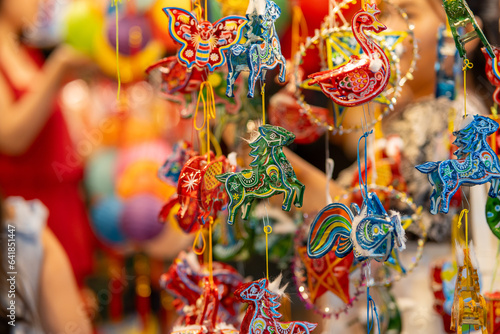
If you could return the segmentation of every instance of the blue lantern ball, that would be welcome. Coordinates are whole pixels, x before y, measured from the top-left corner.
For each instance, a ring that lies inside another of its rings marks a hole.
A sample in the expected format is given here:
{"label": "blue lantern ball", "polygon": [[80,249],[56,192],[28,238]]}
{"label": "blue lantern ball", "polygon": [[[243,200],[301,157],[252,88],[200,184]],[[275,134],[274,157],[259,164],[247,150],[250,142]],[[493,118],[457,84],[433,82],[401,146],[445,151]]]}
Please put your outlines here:
{"label": "blue lantern ball", "polygon": [[94,205],[91,210],[92,227],[96,235],[101,241],[114,245],[122,243],[127,240],[120,227],[120,220],[124,207],[123,201],[114,196],[107,197]]}
{"label": "blue lantern ball", "polygon": [[94,154],[88,162],[85,171],[85,185],[92,199],[97,199],[113,195],[115,190],[114,177],[117,158],[117,150],[109,148],[101,150]]}

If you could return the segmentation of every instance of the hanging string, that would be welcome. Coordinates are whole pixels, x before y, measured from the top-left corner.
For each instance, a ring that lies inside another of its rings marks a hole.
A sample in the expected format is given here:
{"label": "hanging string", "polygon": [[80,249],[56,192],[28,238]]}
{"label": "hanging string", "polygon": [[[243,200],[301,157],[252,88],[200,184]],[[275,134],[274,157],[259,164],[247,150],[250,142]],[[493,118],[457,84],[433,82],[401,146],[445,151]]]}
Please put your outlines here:
{"label": "hanging string", "polygon": [[213,278],[213,255],[212,250],[213,252],[212,245],[212,226],[214,222],[212,217],[210,215],[209,220],[209,252],[208,257],[209,257],[208,261],[209,265],[209,278],[211,286],[213,286],[214,283]]}
{"label": "hanging string", "polygon": [[[197,17],[198,21],[201,21],[203,10],[202,6],[201,5],[200,0],[194,0],[194,2],[191,7],[192,8],[191,12],[192,10],[193,12],[193,6],[195,11],[196,9],[197,13]],[[206,6],[205,4],[205,8],[206,10]],[[205,20],[206,22],[206,19]]]}
{"label": "hanging string", "polygon": [[[203,229],[199,229],[195,237],[193,244],[193,252],[197,255],[203,255],[205,251],[206,245],[205,237],[204,237],[203,233]],[[201,236],[201,241],[202,245],[201,249],[197,247],[200,239]]]}
{"label": "hanging string", "polygon": [[[215,119],[216,115],[215,108],[215,101],[213,87],[209,81],[203,81],[200,87],[200,93],[199,91],[195,112],[193,122],[195,129],[199,131],[203,129],[206,123],[207,138],[206,136],[207,151],[206,149],[207,157],[207,162],[210,163],[210,126],[209,128],[210,119]],[[203,123],[199,128],[197,122],[198,108],[199,110],[200,100],[202,101],[203,109]],[[206,97],[204,96],[203,91],[204,87],[206,91]]]}
{"label": "hanging string", "polygon": [[115,17],[116,33],[115,37],[116,51],[116,63],[117,81],[118,85],[117,92],[117,101],[121,100],[120,99],[121,83],[121,78],[119,62],[119,18],[118,3],[122,1],[120,0],[113,0],[114,5],[115,9]]}
{"label": "hanging string", "polygon": [[[367,198],[368,194],[367,179],[368,175],[367,160],[367,138],[372,132],[373,134],[373,130],[367,131],[367,129],[366,129],[362,136],[358,139],[357,150],[357,157],[358,171],[359,183],[360,191],[362,195],[364,200]],[[365,141],[364,153],[365,171],[365,181],[363,181],[363,178],[361,173],[360,150],[360,144],[362,139],[366,140]],[[365,122],[366,120],[366,114],[365,116]],[[364,112],[364,107],[363,110]]]}
{"label": "hanging string", "polygon": [[464,65],[462,69],[463,70],[463,74],[464,96],[464,116],[467,117],[466,106],[466,73],[467,69],[471,69],[473,66],[472,62],[470,62],[466,57],[464,60]]}
{"label": "hanging string", "polygon": [[463,209],[460,214],[458,221],[458,228],[460,228],[462,223],[462,219],[465,215],[465,249],[468,249],[468,214],[469,210],[467,209]]}
{"label": "hanging string", "polygon": [[265,219],[264,222],[264,227],[263,229],[265,234],[266,246],[266,277],[269,282],[269,254],[268,239],[268,235],[272,233],[272,227],[270,226],[268,213],[267,212],[267,207],[264,201],[264,206],[267,219],[267,223]]}
{"label": "hanging string", "polygon": [[371,287],[367,286],[367,333],[370,334],[373,328],[374,322],[375,320],[377,323],[378,333],[381,333],[380,326],[376,305],[373,299],[370,294],[370,288]]}
{"label": "hanging string", "polygon": [[268,282],[269,280],[269,253],[268,240],[268,236],[271,232],[272,234],[272,228],[270,225],[266,225],[265,227],[264,225],[264,230],[266,242],[266,275]]}
{"label": "hanging string", "polygon": [[262,109],[263,125],[267,124],[266,123],[265,105],[265,84],[264,82],[261,88],[262,104]]}
{"label": "hanging string", "polygon": [[325,155],[326,159],[325,163],[326,185],[326,199],[327,205],[334,203],[330,194],[330,182],[332,178],[332,174],[334,169],[334,161],[331,157],[330,159],[329,144],[329,134],[327,130],[325,137]]}

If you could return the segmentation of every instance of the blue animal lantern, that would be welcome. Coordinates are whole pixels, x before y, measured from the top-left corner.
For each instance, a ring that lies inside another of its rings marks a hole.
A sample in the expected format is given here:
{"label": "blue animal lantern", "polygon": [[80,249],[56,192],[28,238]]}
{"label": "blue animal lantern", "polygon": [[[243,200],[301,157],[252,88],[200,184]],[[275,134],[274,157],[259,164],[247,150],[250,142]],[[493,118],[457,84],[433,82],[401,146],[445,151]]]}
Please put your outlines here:
{"label": "blue animal lantern", "polygon": [[235,82],[241,71],[249,71],[248,86],[248,97],[254,98],[255,84],[259,78],[261,82],[265,82],[265,75],[267,70],[274,69],[279,63],[280,67],[279,80],[281,83],[285,83],[286,68],[285,70],[286,63],[285,59],[281,52],[281,45],[275,27],[275,22],[281,14],[281,9],[275,2],[268,0],[250,0],[246,15],[247,19],[245,36],[247,39],[245,43],[236,44],[230,47],[227,53],[227,59],[228,71],[226,96],[233,97],[233,87]]}
{"label": "blue animal lantern", "polygon": [[379,262],[384,262],[390,260],[392,251],[396,246],[399,251],[405,249],[405,232],[401,224],[400,214],[393,211],[388,214],[375,193],[371,192],[366,195],[361,209],[355,204],[351,205],[352,211],[345,205],[341,203],[332,203],[323,208],[314,219],[309,232],[307,246],[308,257],[317,258],[322,257],[335,248],[335,256],[343,258],[353,250],[356,261],[361,262],[371,258]]}
{"label": "blue animal lantern", "polygon": [[458,150],[454,152],[458,159],[453,159],[436,162],[428,162],[416,166],[417,170],[423,173],[428,174],[428,178],[433,188],[430,198],[430,212],[435,215],[439,212],[448,213],[450,200],[461,185],[471,186],[491,182],[491,186],[489,192],[489,196],[495,198],[498,196],[500,185],[500,162],[497,156],[487,142],[486,138],[498,130],[499,124],[493,120],[484,116],[475,115],[469,116],[465,119],[465,126],[453,133],[456,137],[454,144],[458,146]]}
{"label": "blue animal lantern", "polygon": [[158,177],[163,181],[173,186],[177,186],[182,168],[189,158],[197,154],[192,149],[190,144],[183,140],[181,140],[174,145],[171,155],[168,157],[162,166],[158,171]]}
{"label": "blue animal lantern", "polygon": [[244,170],[235,173],[231,172],[215,176],[218,180],[223,183],[229,199],[228,210],[228,224],[233,225],[238,209],[242,207],[242,218],[247,220],[250,206],[255,198],[265,199],[280,193],[284,193],[282,209],[286,211],[290,211],[292,203],[299,209],[302,205],[305,186],[297,178],[292,166],[281,148],[293,142],[295,135],[291,132],[281,127],[270,125],[261,125],[255,135],[255,138],[248,143],[252,150],[249,155],[254,158],[250,165],[251,169]]}

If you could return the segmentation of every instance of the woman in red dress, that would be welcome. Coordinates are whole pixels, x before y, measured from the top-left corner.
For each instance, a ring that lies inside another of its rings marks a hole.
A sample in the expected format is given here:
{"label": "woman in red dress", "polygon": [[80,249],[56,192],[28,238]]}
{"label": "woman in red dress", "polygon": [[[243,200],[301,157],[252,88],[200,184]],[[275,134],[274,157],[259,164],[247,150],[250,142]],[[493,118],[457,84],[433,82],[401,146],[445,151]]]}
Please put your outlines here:
{"label": "woman in red dress", "polygon": [[89,225],[80,187],[80,183],[83,173],[81,161],[70,138],[63,114],[56,101],[56,96],[67,73],[88,64],[88,59],[67,46],[58,47],[43,64],[18,40],[23,27],[37,16],[38,0],[0,0],[0,190],[4,196],[21,196],[28,200],[37,198],[49,209],[48,226],[54,233],[67,253],[78,283],[82,287],[84,278],[92,269],[92,258],[93,236]]}

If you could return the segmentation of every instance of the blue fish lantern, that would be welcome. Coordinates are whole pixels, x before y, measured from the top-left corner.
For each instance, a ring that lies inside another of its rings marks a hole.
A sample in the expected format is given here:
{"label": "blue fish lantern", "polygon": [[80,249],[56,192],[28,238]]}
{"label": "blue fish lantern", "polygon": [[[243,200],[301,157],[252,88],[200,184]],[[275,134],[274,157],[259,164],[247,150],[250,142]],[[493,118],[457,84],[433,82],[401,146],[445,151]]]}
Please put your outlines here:
{"label": "blue fish lantern", "polygon": [[491,186],[489,192],[489,196],[493,198],[497,198],[500,188],[500,162],[497,156],[487,142],[487,137],[496,132],[499,126],[497,122],[485,116],[474,115],[468,117],[468,123],[461,129],[452,133],[457,137],[453,144],[458,145],[458,150],[453,153],[458,158],[435,162],[428,162],[416,166],[416,169],[423,173],[428,174],[428,179],[433,189],[430,198],[431,202],[430,211],[433,215],[439,212],[447,213],[449,209],[450,200],[457,191],[461,185],[472,186],[491,182]]}
{"label": "blue fish lantern", "polygon": [[[275,68],[279,63],[280,67],[279,81],[284,84],[286,72],[285,68],[286,62],[284,57],[281,52],[281,47],[278,35],[275,28],[275,21],[281,16],[281,9],[276,3],[270,0],[250,0],[246,16],[248,20],[245,26],[246,30],[245,37],[247,38],[246,42],[233,45],[227,50],[227,60],[228,70],[226,96],[233,97],[233,87],[235,82],[241,71],[249,71],[248,84],[248,98],[254,98],[255,84],[259,78],[261,82],[265,82],[266,71]],[[265,6],[261,6],[263,1],[265,1]]]}
{"label": "blue fish lantern", "polygon": [[308,256],[312,258],[319,258],[325,255],[335,247],[335,255],[341,258],[353,251],[356,261],[361,262],[371,258],[383,263],[389,259],[394,248],[402,251],[405,247],[405,232],[402,228],[400,214],[393,211],[388,214],[376,194],[372,192],[367,195],[360,210],[356,204],[351,205],[352,211],[342,203],[332,203],[321,210],[315,218],[309,231],[307,247]]}

